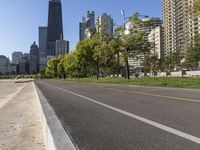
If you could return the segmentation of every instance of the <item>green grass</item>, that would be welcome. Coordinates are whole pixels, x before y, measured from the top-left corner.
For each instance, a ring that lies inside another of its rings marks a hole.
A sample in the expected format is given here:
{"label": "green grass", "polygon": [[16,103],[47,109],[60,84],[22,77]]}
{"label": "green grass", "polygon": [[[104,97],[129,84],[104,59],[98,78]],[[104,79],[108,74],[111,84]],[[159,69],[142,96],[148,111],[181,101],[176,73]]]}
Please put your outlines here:
{"label": "green grass", "polygon": [[97,78],[81,78],[79,79],[75,78],[69,79],[71,78],[67,78],[66,81],[70,81],[85,82],[103,83],[120,84],[134,85],[149,86],[154,86],[167,87],[171,87],[188,88],[200,88],[200,78],[198,77],[154,77],[150,77],[148,78],[134,78],[129,80],[122,78],[101,78],[98,80],[95,79]]}

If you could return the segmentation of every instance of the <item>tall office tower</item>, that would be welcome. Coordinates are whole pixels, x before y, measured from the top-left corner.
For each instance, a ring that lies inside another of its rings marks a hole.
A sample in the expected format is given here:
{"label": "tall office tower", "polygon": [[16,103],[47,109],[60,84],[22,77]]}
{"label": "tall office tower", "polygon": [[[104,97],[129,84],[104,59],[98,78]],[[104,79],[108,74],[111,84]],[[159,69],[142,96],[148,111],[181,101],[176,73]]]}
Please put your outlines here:
{"label": "tall office tower", "polygon": [[191,44],[193,38],[200,33],[200,25],[199,20],[200,22],[200,16],[196,15],[192,15],[189,10],[190,7],[193,6],[195,0],[163,0],[163,15],[164,35],[164,48],[167,54],[176,50],[180,50],[183,55],[183,57],[186,53]]}
{"label": "tall office tower", "polygon": [[30,68],[29,69],[30,73],[38,73],[39,71],[39,49],[35,42],[31,45],[30,50],[30,59],[29,64]]}
{"label": "tall office tower", "polygon": [[24,57],[19,60],[19,65],[18,63],[19,67],[19,74],[28,74],[29,72],[29,62],[27,57]]}
{"label": "tall office tower", "polygon": [[47,52],[46,48],[47,34],[47,27],[39,27],[39,55],[40,59],[39,66],[40,71],[41,71],[46,67],[47,63]]}
{"label": "tall office tower", "polygon": [[94,26],[95,24],[95,15],[94,11],[87,11],[87,13],[85,17],[82,17],[82,22],[79,23],[79,40],[81,41],[85,39],[86,39],[86,32],[85,34],[86,30],[87,29],[88,29]]}
{"label": "tall office tower", "polygon": [[67,41],[60,39],[61,40],[57,40],[56,43],[56,56],[60,56],[61,54],[61,56],[66,54],[69,53],[69,41]]}
{"label": "tall office tower", "polygon": [[47,27],[39,27],[39,54],[40,58],[46,58],[47,56],[46,52],[46,48],[47,34]]}
{"label": "tall office tower", "polygon": [[62,13],[62,8],[61,1],[59,0],[50,0],[49,3],[49,8],[48,19],[47,36],[47,44],[46,48],[47,56],[55,56],[55,44],[56,40],[60,39],[60,37],[61,35],[63,39],[63,30]]}
{"label": "tall office tower", "polygon": [[23,57],[23,53],[21,52],[13,52],[12,55],[12,64],[18,64],[19,60]]}
{"label": "tall office tower", "polygon": [[107,34],[112,35],[113,35],[113,27],[114,23],[113,25],[113,20],[110,15],[108,15],[105,13],[103,13],[97,20],[97,28],[96,26],[97,30],[97,31],[104,30]]}

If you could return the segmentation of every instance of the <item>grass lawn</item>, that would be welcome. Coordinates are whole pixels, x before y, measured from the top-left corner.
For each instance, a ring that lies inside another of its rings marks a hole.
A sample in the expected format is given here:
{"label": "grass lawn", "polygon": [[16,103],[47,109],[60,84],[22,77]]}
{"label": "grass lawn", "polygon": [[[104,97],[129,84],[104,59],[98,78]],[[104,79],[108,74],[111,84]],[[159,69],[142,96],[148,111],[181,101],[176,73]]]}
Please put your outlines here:
{"label": "grass lawn", "polygon": [[97,78],[79,78],[81,79],[73,78],[67,78],[66,81],[70,81],[85,82],[103,83],[120,84],[134,85],[151,86],[171,87],[188,88],[200,88],[200,77],[146,77],[144,78],[133,78],[129,80],[122,78],[101,78],[98,80],[95,79]]}

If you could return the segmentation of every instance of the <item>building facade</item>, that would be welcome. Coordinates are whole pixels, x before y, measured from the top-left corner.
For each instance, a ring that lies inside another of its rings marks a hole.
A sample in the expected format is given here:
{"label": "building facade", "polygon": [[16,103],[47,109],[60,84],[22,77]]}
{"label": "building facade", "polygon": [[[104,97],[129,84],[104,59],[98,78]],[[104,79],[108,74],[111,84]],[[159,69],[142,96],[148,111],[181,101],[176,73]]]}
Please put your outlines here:
{"label": "building facade", "polygon": [[56,40],[60,39],[60,37],[61,35],[63,40],[63,29],[62,12],[62,8],[61,1],[59,0],[50,0],[49,3],[49,7],[48,20],[47,35],[47,39],[46,48],[47,56],[55,56],[55,46]]}
{"label": "building facade", "polygon": [[85,17],[82,17],[82,22],[79,23],[79,39],[80,41],[85,40],[87,35],[86,34],[86,30],[90,29],[90,28],[94,27],[95,23],[95,12],[93,11],[89,12],[91,11],[87,11],[87,13]]}
{"label": "building facade", "polygon": [[[156,30],[156,35],[155,37],[155,32],[152,32],[157,28],[159,28],[162,24],[162,20],[160,18],[156,18],[152,17],[154,18],[144,18],[141,20],[145,23],[143,24],[151,22],[151,26],[147,26],[143,28],[138,28],[138,30],[143,32],[144,34],[144,38],[148,41],[151,36],[152,43],[154,43],[158,44],[158,46],[162,44],[158,41],[162,39],[159,39],[159,29]],[[144,53],[140,53],[139,55],[134,58],[129,58],[129,65],[134,68],[141,69],[142,67],[142,66],[144,59]],[[128,34],[129,34],[129,30],[133,28],[133,26],[131,22],[129,20],[125,25],[125,33]],[[159,51],[158,49],[155,50]],[[160,55],[157,56],[160,57]]]}
{"label": "building facade", "polygon": [[19,74],[29,74],[29,62],[27,57],[24,57],[20,59],[19,62],[18,67],[19,65]]}
{"label": "building facade", "polygon": [[163,55],[163,46],[164,48],[163,39],[163,27],[161,26],[159,26],[157,27],[151,31],[149,35],[148,34],[148,39],[150,43],[151,41],[153,48],[151,49],[151,53],[158,56],[159,59],[163,57],[164,53]]}
{"label": "building facade", "polygon": [[21,52],[13,52],[12,55],[12,63],[14,64],[18,64],[19,60],[23,57],[23,53]]}
{"label": "building facade", "polygon": [[195,0],[163,0],[162,4],[163,6],[163,16],[164,36],[164,49],[166,54],[168,54],[177,50],[180,50],[184,57],[188,49],[191,45],[192,39],[200,33],[200,16],[191,14],[189,9],[193,6]]}
{"label": "building facade", "polygon": [[69,53],[69,41],[61,40],[57,40],[56,43],[56,56],[64,55],[68,53]]}
{"label": "building facade", "polygon": [[46,61],[45,61],[47,57],[46,43],[47,39],[47,27],[39,27],[39,54],[40,60],[39,65],[40,71],[44,69],[46,66]]}
{"label": "building facade", "polygon": [[174,51],[176,48],[176,41],[175,34],[176,36],[175,31],[176,27],[175,26],[175,0],[163,0],[162,5],[163,20],[164,34],[164,46],[165,54],[169,54],[169,53]]}
{"label": "building facade", "polygon": [[101,31],[101,30],[110,35],[113,35],[113,27],[114,25],[113,20],[110,15],[108,15],[105,13],[104,13],[99,17],[98,17],[96,25],[96,28],[97,32]]}
{"label": "building facade", "polygon": [[16,71],[14,67],[16,67],[16,65],[12,65],[10,62],[9,58],[5,57],[7,56],[1,55],[0,56],[0,74],[11,73]]}
{"label": "building facade", "polygon": [[46,49],[47,34],[47,27],[39,27],[39,54],[40,58],[44,58],[47,56],[46,52],[47,54]]}
{"label": "building facade", "polygon": [[30,50],[30,55],[29,68],[29,72],[32,73],[38,73],[39,71],[39,48],[36,44],[35,42],[31,45]]}

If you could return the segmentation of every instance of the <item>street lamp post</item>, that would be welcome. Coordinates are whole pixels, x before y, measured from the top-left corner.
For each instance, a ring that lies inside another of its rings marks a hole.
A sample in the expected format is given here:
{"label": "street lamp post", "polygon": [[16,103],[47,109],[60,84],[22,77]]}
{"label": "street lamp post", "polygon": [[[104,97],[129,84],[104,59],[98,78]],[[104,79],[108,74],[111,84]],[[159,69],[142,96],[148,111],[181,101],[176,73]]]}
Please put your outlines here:
{"label": "street lamp post", "polygon": [[[125,61],[125,77],[128,79],[130,79],[130,73],[128,61],[128,56],[125,57],[127,57]],[[125,11],[123,10],[121,10],[121,13],[123,17],[124,33],[125,35],[126,33],[126,20]],[[128,53],[128,49],[126,49],[127,55]]]}

